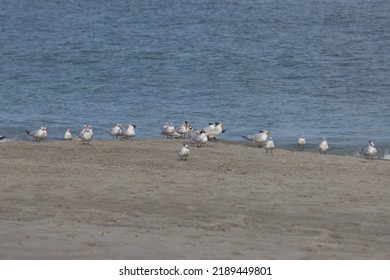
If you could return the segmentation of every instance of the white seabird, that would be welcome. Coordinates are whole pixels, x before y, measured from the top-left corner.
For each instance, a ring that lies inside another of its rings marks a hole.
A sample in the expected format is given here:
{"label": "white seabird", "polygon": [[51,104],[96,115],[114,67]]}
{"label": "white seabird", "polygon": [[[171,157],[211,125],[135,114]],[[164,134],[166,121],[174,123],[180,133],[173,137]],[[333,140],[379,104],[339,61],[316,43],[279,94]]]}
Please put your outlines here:
{"label": "white seabird", "polygon": [[199,147],[201,147],[208,142],[208,138],[205,131],[202,129],[199,134],[195,134],[190,140],[191,145],[192,144],[196,144]]}
{"label": "white seabird", "polygon": [[205,131],[205,132],[207,136],[207,133],[211,130],[215,128],[215,122],[210,122],[208,126],[202,129]]}
{"label": "white seabird", "polygon": [[81,140],[83,144],[90,144],[91,141],[93,137],[93,131],[92,126],[88,125],[85,125],[82,131],[80,132],[79,137]]}
{"label": "white seabird", "polygon": [[172,138],[174,136],[175,132],[176,132],[173,124],[171,123],[165,123],[165,124],[161,130],[161,135],[163,135],[167,137],[168,138]]}
{"label": "white seabird", "polygon": [[268,154],[268,151],[272,151],[270,152],[272,153],[275,147],[272,137],[271,137],[266,141],[265,145],[265,149],[267,152]]}
{"label": "white seabird", "polygon": [[[122,125],[121,133],[121,137],[124,139],[130,139],[130,140],[134,139],[135,135],[136,135],[135,132],[136,125],[129,123],[131,124],[126,124]],[[124,130],[123,126],[127,126],[126,130],[125,128]]]}
{"label": "white seabird", "polygon": [[90,131],[89,132],[93,138],[93,130],[91,125],[87,124],[85,125],[84,125],[83,129],[80,131],[79,136],[85,132],[88,127]]}
{"label": "white seabird", "polygon": [[190,124],[186,121],[184,121],[184,122],[180,127],[176,128],[176,132],[182,136],[183,139],[186,135],[187,135],[190,130]]}
{"label": "white seabird", "polygon": [[301,134],[297,141],[297,143],[299,150],[303,151],[304,149],[304,147],[306,143],[305,137],[302,133],[302,136]]}
{"label": "white seabird", "polygon": [[319,150],[320,154],[326,154],[329,148],[328,143],[326,138],[323,138],[322,142],[319,145]]}
{"label": "white seabird", "polygon": [[184,145],[180,148],[182,149],[177,150],[177,154],[181,160],[182,159],[184,158],[186,161],[189,156],[190,151],[188,145],[186,144],[182,144]]}
{"label": "white seabird", "polygon": [[240,135],[244,138],[248,140],[258,144],[258,147],[262,147],[262,145],[267,139],[269,134],[271,134],[271,131],[265,130],[260,130],[258,134],[252,135]]}
{"label": "white seabird", "polygon": [[[224,132],[226,131],[224,130],[223,129],[223,123],[221,122],[215,122],[214,125],[214,127],[210,129],[206,132],[206,134],[210,140],[211,139],[217,140],[217,138],[215,138]],[[210,128],[213,125],[209,125]]]}
{"label": "white seabird", "polygon": [[40,127],[39,129],[35,131],[31,131],[31,132],[27,130],[26,129],[26,133],[33,137],[36,141],[38,143],[46,139],[47,137],[47,127]]}
{"label": "white seabird", "polygon": [[65,131],[64,136],[64,140],[72,140],[71,129],[69,128]]}
{"label": "white seabird", "polygon": [[362,148],[362,152],[364,156],[368,159],[375,159],[373,158],[377,155],[377,151],[375,143],[373,141],[369,141],[367,146],[364,148]]}
{"label": "white seabird", "polygon": [[121,126],[120,124],[116,124],[113,128],[109,129],[108,132],[113,138],[114,139],[118,139],[119,136],[121,136]]}

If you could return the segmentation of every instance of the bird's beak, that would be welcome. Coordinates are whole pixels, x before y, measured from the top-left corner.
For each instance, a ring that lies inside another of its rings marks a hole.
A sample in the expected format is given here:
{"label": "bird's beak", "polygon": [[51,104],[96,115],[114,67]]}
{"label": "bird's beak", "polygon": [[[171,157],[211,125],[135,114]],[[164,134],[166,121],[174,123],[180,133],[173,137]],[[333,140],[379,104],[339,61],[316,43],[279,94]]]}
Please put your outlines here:
{"label": "bird's beak", "polygon": [[266,133],[267,135],[271,134],[271,131],[267,131]]}

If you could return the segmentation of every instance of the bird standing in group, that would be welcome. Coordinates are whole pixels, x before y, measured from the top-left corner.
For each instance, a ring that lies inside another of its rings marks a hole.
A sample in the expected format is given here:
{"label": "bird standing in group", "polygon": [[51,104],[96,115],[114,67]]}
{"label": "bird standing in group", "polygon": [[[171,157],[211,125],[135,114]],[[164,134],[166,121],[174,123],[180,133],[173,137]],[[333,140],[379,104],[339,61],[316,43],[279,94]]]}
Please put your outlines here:
{"label": "bird standing in group", "polygon": [[176,128],[176,132],[181,135],[182,138],[185,138],[190,130],[191,127],[189,123],[187,122],[189,121],[184,121],[184,122],[180,127]]}
{"label": "bird standing in group", "polygon": [[[209,140],[214,139],[212,140],[217,140],[217,136],[218,136],[224,132],[226,131],[224,130],[223,129],[223,123],[221,122],[215,122],[212,126],[211,122],[208,128],[210,128],[206,132],[206,136],[207,135]],[[213,127],[211,128],[209,127]]]}
{"label": "bird standing in group", "polygon": [[190,151],[189,148],[188,144],[182,144],[184,145],[180,148],[182,149],[177,150],[177,155],[179,156],[180,160],[182,159],[187,160],[187,159],[189,156]]}
{"label": "bird standing in group", "polygon": [[[136,125],[130,123],[128,124],[122,125],[121,130],[121,137],[124,139],[130,139],[130,140],[134,139],[135,135],[136,135],[135,132]],[[123,126],[127,126],[126,130],[125,128],[124,130]]]}
{"label": "bird standing in group", "polygon": [[199,147],[205,146],[203,145],[206,144],[208,140],[208,138],[205,131],[202,129],[199,133],[195,135],[190,139],[190,143],[192,144],[196,144]]}
{"label": "bird standing in group", "polygon": [[269,134],[271,134],[271,131],[264,130],[260,130],[258,134],[252,135],[240,135],[244,138],[248,140],[258,144],[258,147],[262,147],[262,145],[267,139]]}
{"label": "bird standing in group", "polygon": [[175,129],[174,125],[171,123],[165,123],[165,124],[161,130],[161,135],[166,136],[168,138],[173,138],[173,136],[175,133],[176,132]]}
{"label": "bird standing in group", "polygon": [[369,141],[367,146],[364,148],[362,148],[362,152],[364,156],[368,159],[375,159],[373,158],[377,155],[377,151],[375,143],[373,141]]}
{"label": "bird standing in group", "polygon": [[268,151],[271,151],[272,154],[275,147],[272,137],[271,137],[266,141],[265,145],[265,149],[267,152],[268,154]]}
{"label": "bird standing in group", "polygon": [[297,141],[297,144],[300,151],[303,151],[304,149],[304,147],[306,143],[305,137],[302,133],[302,136],[301,134]]}
{"label": "bird standing in group", "polygon": [[121,136],[121,126],[120,124],[116,124],[113,128],[109,129],[108,132],[113,138],[114,139],[118,139],[119,136]]}
{"label": "bird standing in group", "polygon": [[47,127],[40,127],[38,130],[29,132],[31,131],[26,130],[26,133],[33,137],[36,141],[38,143],[39,143],[46,139],[48,134],[47,133],[48,130]]}
{"label": "bird standing in group", "polygon": [[71,129],[69,128],[65,131],[64,136],[64,140],[72,140]]}
{"label": "bird standing in group", "polygon": [[323,138],[322,142],[319,145],[319,150],[320,154],[326,154],[329,148],[328,143],[326,138]]}

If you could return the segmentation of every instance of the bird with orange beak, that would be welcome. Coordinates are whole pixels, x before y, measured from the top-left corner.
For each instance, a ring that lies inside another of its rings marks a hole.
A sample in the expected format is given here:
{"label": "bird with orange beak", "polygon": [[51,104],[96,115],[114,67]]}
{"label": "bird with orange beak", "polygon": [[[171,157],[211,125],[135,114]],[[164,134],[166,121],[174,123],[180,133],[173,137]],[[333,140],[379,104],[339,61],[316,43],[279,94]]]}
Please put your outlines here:
{"label": "bird with orange beak", "polygon": [[26,130],[26,133],[33,137],[36,141],[38,143],[39,143],[47,138],[47,131],[48,131],[47,127],[40,127],[38,130],[34,131],[30,131]]}
{"label": "bird with orange beak", "polygon": [[259,146],[257,147],[262,147],[262,144],[268,139],[268,135],[271,134],[271,131],[265,130],[260,130],[258,134],[252,135],[242,135],[242,137],[248,140],[257,144]]}

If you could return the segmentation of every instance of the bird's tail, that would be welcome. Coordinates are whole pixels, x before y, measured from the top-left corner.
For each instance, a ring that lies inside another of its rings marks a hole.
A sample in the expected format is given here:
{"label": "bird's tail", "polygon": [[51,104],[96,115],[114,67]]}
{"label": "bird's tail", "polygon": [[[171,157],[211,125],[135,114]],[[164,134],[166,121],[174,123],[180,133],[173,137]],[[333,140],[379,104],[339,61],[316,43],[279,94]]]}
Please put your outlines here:
{"label": "bird's tail", "polygon": [[251,141],[253,140],[248,137],[248,136],[242,135],[240,136],[250,141]]}
{"label": "bird's tail", "polygon": [[30,135],[30,131],[26,130],[26,133]]}

